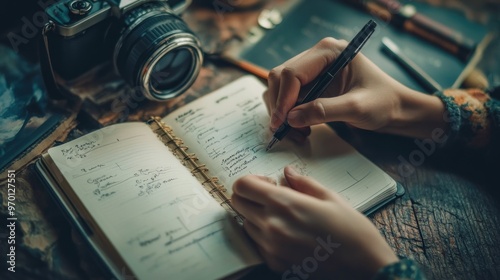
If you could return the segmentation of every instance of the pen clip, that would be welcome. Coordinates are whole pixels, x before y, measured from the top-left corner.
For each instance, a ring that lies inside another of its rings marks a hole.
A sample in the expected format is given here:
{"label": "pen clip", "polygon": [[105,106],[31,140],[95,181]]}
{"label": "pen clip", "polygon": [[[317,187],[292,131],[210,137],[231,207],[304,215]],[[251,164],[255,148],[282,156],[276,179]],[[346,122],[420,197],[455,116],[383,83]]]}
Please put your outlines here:
{"label": "pen clip", "polygon": [[374,32],[377,25],[374,20],[369,20],[368,22],[362,29],[352,40],[349,45],[357,46],[352,55],[350,59],[351,59],[358,53],[368,40]]}
{"label": "pen clip", "polygon": [[364,36],[363,40],[358,46],[353,53],[353,57],[357,54],[368,40],[374,32],[374,29],[373,29],[369,31],[368,30],[369,34],[365,37]]}

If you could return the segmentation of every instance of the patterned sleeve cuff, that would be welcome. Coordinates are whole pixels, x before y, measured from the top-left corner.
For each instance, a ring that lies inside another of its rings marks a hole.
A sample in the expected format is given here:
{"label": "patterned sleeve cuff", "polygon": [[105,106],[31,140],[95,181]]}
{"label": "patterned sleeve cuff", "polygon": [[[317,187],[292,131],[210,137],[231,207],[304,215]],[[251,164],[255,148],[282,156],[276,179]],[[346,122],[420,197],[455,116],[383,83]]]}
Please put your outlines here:
{"label": "patterned sleeve cuff", "polygon": [[416,262],[410,259],[403,259],[398,262],[391,264],[380,269],[377,273],[373,280],[396,280],[394,279],[403,280],[426,280],[425,276],[422,272],[418,266]]}
{"label": "patterned sleeve cuff", "polygon": [[480,90],[473,90],[448,89],[434,94],[441,99],[445,106],[446,112],[445,118],[449,125],[449,137],[448,144],[453,144],[455,143],[473,148],[481,148],[487,146],[491,140],[491,121],[488,115],[488,111],[486,105],[491,99],[487,94]]}

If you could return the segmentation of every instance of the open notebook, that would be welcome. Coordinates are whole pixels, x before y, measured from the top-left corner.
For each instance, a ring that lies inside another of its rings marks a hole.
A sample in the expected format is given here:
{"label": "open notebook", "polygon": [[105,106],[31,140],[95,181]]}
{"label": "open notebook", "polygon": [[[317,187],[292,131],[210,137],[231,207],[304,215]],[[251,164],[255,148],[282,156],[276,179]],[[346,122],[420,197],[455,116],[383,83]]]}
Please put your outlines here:
{"label": "open notebook", "polygon": [[211,279],[225,277],[263,262],[243,233],[238,221],[242,220],[230,205],[231,186],[236,179],[246,174],[258,174],[274,177],[280,181],[285,165],[293,165],[299,172],[313,177],[340,194],[359,210],[365,212],[395,196],[397,189],[396,182],[340,138],[326,125],[314,126],[309,141],[300,146],[286,140],[276,145],[271,152],[266,153],[265,148],[271,136],[267,111],[261,97],[266,87],[253,76],[245,76],[222,88],[184,106],[162,119],[156,118],[147,123],[127,123],[111,125],[49,150],[37,164],[37,169],[58,201],[80,230],[84,231],[89,244],[118,279],[132,274],[140,279]]}

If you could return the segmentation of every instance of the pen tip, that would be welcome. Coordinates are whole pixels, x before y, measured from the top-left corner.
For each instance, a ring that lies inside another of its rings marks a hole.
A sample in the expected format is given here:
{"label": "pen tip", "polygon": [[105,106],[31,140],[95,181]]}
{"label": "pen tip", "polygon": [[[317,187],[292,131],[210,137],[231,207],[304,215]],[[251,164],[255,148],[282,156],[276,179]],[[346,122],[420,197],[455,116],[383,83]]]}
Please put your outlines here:
{"label": "pen tip", "polygon": [[277,138],[273,137],[273,139],[271,140],[266,148],[266,152],[270,151],[274,145],[278,140]]}

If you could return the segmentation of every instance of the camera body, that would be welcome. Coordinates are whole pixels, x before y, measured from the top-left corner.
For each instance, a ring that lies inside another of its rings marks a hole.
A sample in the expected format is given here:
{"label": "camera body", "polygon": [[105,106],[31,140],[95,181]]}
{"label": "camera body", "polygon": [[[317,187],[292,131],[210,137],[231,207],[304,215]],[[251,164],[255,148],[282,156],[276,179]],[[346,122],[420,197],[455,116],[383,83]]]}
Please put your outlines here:
{"label": "camera body", "polygon": [[46,34],[46,46],[50,62],[55,73],[65,80],[73,80],[95,67],[111,60],[116,70],[131,86],[140,88],[147,98],[157,101],[168,100],[181,94],[193,83],[199,72],[203,59],[203,54],[198,39],[178,15],[190,5],[191,0],[165,0],[161,1],[141,0],[64,0],[47,7],[46,12],[53,26],[52,31]]}

